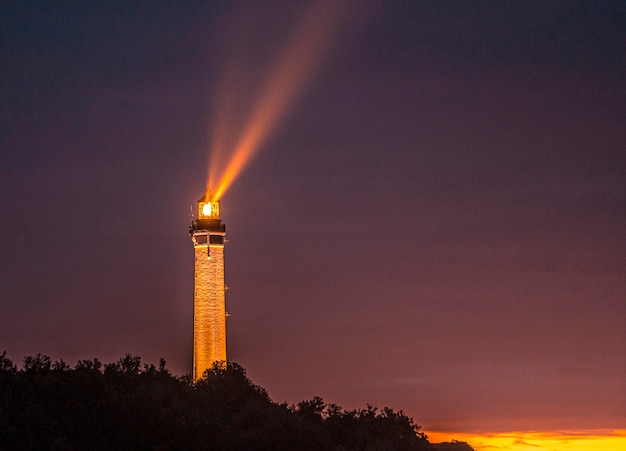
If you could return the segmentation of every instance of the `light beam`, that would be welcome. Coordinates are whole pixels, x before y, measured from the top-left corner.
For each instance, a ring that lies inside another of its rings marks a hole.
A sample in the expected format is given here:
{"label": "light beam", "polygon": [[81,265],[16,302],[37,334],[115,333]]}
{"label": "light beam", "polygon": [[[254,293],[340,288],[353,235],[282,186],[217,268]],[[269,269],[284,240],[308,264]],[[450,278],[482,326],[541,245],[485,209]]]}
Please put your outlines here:
{"label": "light beam", "polygon": [[[238,134],[233,135],[233,120],[229,116],[232,111],[232,105],[227,98],[231,92],[236,92],[235,83],[230,78],[221,85],[229,91],[220,93],[218,116],[213,130],[207,186],[207,193],[212,192],[211,200],[219,200],[285,114],[297,96],[311,80],[320,66],[329,49],[331,43],[338,32],[340,21],[345,14],[348,1],[314,1],[288,43],[279,55],[277,63],[261,87],[256,102],[251,106],[249,118],[241,128]],[[232,148],[225,147],[228,142],[235,143]]]}

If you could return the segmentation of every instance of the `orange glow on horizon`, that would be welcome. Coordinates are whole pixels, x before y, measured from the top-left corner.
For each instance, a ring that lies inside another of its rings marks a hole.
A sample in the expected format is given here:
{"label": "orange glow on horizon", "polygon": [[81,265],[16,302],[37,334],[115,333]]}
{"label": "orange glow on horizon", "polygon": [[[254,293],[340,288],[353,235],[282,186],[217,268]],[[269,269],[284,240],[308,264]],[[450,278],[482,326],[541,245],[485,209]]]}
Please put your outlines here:
{"label": "orange glow on horizon", "polygon": [[[260,95],[250,109],[249,119],[237,134],[233,135],[231,113],[232,101],[229,97],[237,92],[237,80],[229,76],[221,85],[223,91],[218,94],[218,116],[213,128],[207,189],[211,188],[213,194],[211,200],[219,201],[229,187],[285,114],[299,93],[310,81],[321,64],[339,24],[346,2],[315,1],[311,8],[278,59],[276,64],[259,91]],[[227,144],[234,146],[226,148]]]}
{"label": "orange glow on horizon", "polygon": [[626,430],[591,430],[587,431],[517,432],[483,433],[472,434],[468,433],[440,432],[426,433],[431,443],[447,442],[454,440],[466,442],[472,446],[475,451],[534,451],[538,450],[553,451],[620,451],[626,449]]}

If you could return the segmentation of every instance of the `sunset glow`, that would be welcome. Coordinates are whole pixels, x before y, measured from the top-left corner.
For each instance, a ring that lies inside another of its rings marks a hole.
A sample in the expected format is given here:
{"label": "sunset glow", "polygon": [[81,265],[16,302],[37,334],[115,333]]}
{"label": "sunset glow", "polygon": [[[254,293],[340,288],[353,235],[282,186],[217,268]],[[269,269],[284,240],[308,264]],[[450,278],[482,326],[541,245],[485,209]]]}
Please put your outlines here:
{"label": "sunset glow", "polygon": [[427,434],[431,442],[442,442],[455,440],[468,442],[476,451],[529,451],[533,450],[552,451],[620,451],[626,449],[626,430],[591,430],[589,431],[565,431],[543,432],[519,432],[485,433],[481,434],[437,432]]}
{"label": "sunset glow", "polygon": [[238,91],[234,75],[226,73],[227,78],[221,85],[222,92],[218,93],[217,115],[212,132],[207,188],[212,188],[213,200],[219,200],[285,114],[302,89],[309,83],[319,67],[337,30],[343,11],[337,4],[325,1],[317,1],[312,6],[279,56],[267,79],[259,85],[257,98],[250,106],[248,119],[238,128],[233,128],[233,121],[231,117],[231,99]]}

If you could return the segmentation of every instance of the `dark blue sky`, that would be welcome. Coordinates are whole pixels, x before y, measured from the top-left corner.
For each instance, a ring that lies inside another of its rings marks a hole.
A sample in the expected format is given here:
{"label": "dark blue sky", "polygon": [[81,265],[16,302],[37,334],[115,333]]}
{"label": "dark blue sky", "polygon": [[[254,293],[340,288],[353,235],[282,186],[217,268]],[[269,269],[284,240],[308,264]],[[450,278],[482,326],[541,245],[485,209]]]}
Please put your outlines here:
{"label": "dark blue sky", "polygon": [[[348,408],[370,403],[405,410],[428,430],[505,430],[622,427],[626,406],[624,387],[626,340],[626,2],[579,2],[372,1],[356,4],[320,70],[221,201],[228,232],[226,263],[229,355],[278,401],[294,402],[317,395]],[[111,362],[129,351],[155,363],[161,355],[177,374],[190,372],[192,337],[193,249],[187,233],[190,206],[204,193],[214,100],[228,60],[246,74],[240,89],[253,93],[299,15],[299,6],[288,2],[6,2],[0,7],[0,346],[16,361],[39,351],[69,362],[94,357]]]}

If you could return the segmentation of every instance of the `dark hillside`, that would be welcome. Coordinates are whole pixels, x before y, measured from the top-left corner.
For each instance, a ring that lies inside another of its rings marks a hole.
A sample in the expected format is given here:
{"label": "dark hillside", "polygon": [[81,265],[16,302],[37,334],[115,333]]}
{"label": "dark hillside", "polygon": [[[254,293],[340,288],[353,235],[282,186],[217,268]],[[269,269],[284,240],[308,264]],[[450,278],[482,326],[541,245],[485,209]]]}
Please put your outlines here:
{"label": "dark hillside", "polygon": [[51,450],[367,450],[408,450],[469,451],[471,447],[464,443],[431,444],[415,423],[401,411],[385,408],[381,410],[371,406],[358,410],[347,410],[316,397],[293,406],[273,403],[264,389],[252,383],[241,366],[230,362],[225,368],[215,365],[198,383],[192,383],[188,376],[176,377],[167,370],[163,359],[158,366],[142,364],[139,357],[128,355],[114,363],[104,365],[97,359],[79,361],[73,369],[62,361],[52,362],[48,356],[25,357],[23,367],[19,369],[2,353],[0,357],[0,449]]}

